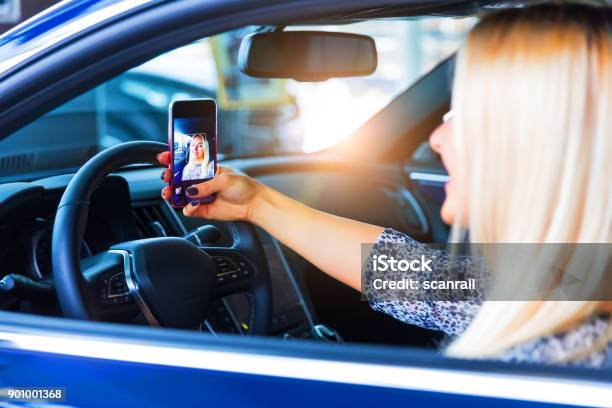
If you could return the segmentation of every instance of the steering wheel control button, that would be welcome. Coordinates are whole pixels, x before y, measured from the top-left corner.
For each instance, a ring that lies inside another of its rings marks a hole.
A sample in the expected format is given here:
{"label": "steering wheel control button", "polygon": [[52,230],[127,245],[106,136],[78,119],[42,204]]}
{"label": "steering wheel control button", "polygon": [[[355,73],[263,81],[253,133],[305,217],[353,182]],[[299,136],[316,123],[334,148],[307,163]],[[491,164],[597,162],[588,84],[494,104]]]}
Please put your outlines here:
{"label": "steering wheel control button", "polygon": [[114,305],[118,305],[131,303],[132,301],[126,282],[124,273],[122,272],[107,278],[103,279],[100,297],[100,303],[107,306]]}
{"label": "steering wheel control button", "polygon": [[108,296],[111,297],[122,296],[128,293],[128,290],[126,282],[124,273],[122,272],[111,277],[109,281],[108,292]]}
{"label": "steering wheel control button", "polygon": [[247,279],[254,275],[254,270],[251,264],[244,258],[240,255],[233,253],[225,255],[216,255],[212,257],[215,264],[217,273],[216,281],[218,285],[223,285]]}
{"label": "steering wheel control button", "polygon": [[226,257],[222,256],[214,256],[213,259],[214,260],[217,272],[217,275],[220,275],[237,271],[238,267],[232,260]]}

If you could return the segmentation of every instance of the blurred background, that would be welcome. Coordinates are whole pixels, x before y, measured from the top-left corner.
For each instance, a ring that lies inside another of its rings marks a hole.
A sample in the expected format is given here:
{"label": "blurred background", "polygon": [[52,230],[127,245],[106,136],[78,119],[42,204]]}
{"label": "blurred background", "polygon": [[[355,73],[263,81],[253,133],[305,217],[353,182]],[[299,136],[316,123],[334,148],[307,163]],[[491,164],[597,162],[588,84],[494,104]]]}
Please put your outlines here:
{"label": "blurred background", "polygon": [[[242,38],[255,31],[258,27],[249,27],[215,36],[164,54],[118,78],[124,91],[164,111],[172,99],[208,96],[216,98],[220,111],[219,121],[221,152],[228,156],[266,155],[293,152],[316,152],[331,146],[349,135],[436,64],[456,50],[463,36],[473,23],[472,19],[431,18],[416,20],[376,21],[346,25],[316,27],[300,26],[287,28],[291,30],[318,29],[366,34],[375,38],[378,54],[378,68],[372,76],[352,78],[338,78],[316,83],[304,83],[291,80],[266,80],[251,78],[241,73],[237,67],[237,53]],[[151,83],[138,82],[146,78],[159,84],[156,92]],[[114,144],[116,140],[107,140],[104,144]]]}
{"label": "blurred background", "polygon": [[[381,20],[333,26],[316,26],[318,30],[340,31],[364,34],[374,37],[378,52],[378,68],[372,76],[334,79],[316,83],[303,83],[292,80],[268,80],[251,78],[241,73],[237,66],[237,54],[241,39],[261,28],[252,26],[210,37],[165,53],[108,81],[55,110],[0,142],[0,152],[7,152],[8,157],[0,156],[3,178],[31,171],[78,167],[100,150],[121,142],[132,140],[150,140],[167,141],[167,125],[168,107],[172,100],[194,98],[215,98],[219,109],[219,153],[225,158],[316,152],[326,149],[348,136],[429,70],[456,50],[465,34],[475,22],[475,18],[423,17],[416,19]],[[54,1],[18,0],[0,0],[3,29],[51,5]],[[308,30],[316,27],[298,26],[286,30]],[[24,139],[32,141],[29,146],[17,142]],[[14,22],[7,22],[12,15]]]}

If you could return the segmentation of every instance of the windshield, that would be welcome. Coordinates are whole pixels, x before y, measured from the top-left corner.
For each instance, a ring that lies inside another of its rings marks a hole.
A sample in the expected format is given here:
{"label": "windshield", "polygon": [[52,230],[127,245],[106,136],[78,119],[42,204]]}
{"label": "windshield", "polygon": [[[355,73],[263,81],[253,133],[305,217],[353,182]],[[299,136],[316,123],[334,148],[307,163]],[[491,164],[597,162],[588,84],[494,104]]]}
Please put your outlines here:
{"label": "windshield", "polygon": [[368,35],[374,38],[378,52],[378,68],[372,76],[333,79],[316,83],[304,83],[291,80],[267,80],[248,77],[237,69],[237,54],[242,38],[254,31],[255,27],[248,27],[207,38],[165,53],[104,83],[55,109],[0,142],[0,179],[14,179],[33,178],[76,169],[98,152],[117,143],[134,140],[151,140],[167,142],[168,106],[172,100],[194,98],[214,98],[218,105],[219,150],[220,158],[232,158],[315,152],[328,148],[348,136],[424,74],[456,50],[464,35],[475,22],[473,18],[425,18],[414,20],[371,21],[347,25],[286,28],[351,32]]}

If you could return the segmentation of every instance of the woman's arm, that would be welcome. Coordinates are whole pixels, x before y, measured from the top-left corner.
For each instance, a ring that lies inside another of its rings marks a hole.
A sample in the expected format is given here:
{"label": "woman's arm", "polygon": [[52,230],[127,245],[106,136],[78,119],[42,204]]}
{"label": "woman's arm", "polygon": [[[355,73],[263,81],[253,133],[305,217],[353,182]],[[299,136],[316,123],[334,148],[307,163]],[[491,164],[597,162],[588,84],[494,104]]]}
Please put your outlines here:
{"label": "woman's arm", "polygon": [[361,287],[361,243],[374,243],[383,230],[381,227],[344,218],[313,209],[270,188],[263,186],[255,198],[252,211],[248,220],[261,227],[320,269],[336,279],[359,291]]}
{"label": "woman's arm", "polygon": [[[361,243],[374,243],[373,254],[392,256],[398,259],[409,259],[422,255],[435,259],[431,272],[404,272],[401,277],[422,280],[448,279],[453,265],[465,278],[480,277],[479,272],[482,268],[481,260],[468,257],[451,258],[447,251],[434,250],[398,232],[336,216],[313,209],[266,186],[249,177],[229,172],[226,168],[220,167],[221,171],[213,180],[198,185],[195,197],[200,198],[217,193],[217,198],[212,204],[189,204],[184,210],[185,215],[221,220],[245,220],[258,225],[320,269],[332,277],[360,291],[362,282]],[[387,313],[402,321],[454,335],[461,333],[470,322],[480,306],[479,301],[459,302],[455,300],[435,301],[432,293],[424,290],[412,300],[400,296],[394,291],[378,292],[369,290],[364,293],[373,309]],[[394,280],[391,273],[378,273],[376,277]],[[369,262],[364,271],[368,282],[367,274],[372,272]]]}
{"label": "woman's arm", "polygon": [[[187,193],[194,201],[184,208],[184,215],[224,221],[244,220],[256,224],[320,269],[336,279],[358,290],[361,286],[361,243],[374,243],[382,231],[382,227],[372,225],[336,216],[313,209],[270,188],[247,176],[235,173],[223,166],[219,166],[215,178],[187,189]],[[216,194],[216,200],[209,204],[200,203],[199,199]],[[167,164],[169,159],[169,153],[164,153],[159,156],[160,163]],[[166,186],[161,195],[167,200],[170,196],[170,191]],[[165,171],[163,176],[164,180],[169,181],[169,172]]]}
{"label": "woman's arm", "polygon": [[[195,201],[183,209],[187,216],[195,216],[223,221],[245,220],[258,225],[320,269],[336,279],[356,289],[361,291],[361,243],[376,243],[372,251],[376,254],[397,255],[398,259],[424,254],[431,256],[434,250],[398,232],[325,213],[306,206],[266,186],[247,176],[235,173],[220,165],[215,179],[196,185],[186,191]],[[407,323],[438,330],[455,335],[462,332],[479,308],[479,302],[436,301],[428,299],[427,293],[414,300],[396,298],[393,292],[377,293],[365,292],[372,307]],[[483,266],[470,257],[459,257],[456,268],[467,277],[471,277]],[[449,256],[442,253],[436,257],[435,273],[445,276],[449,271]],[[217,197],[211,204],[203,204],[196,200],[213,194]],[[433,276],[424,276],[420,273],[413,272],[403,277],[434,279]],[[166,186],[161,195],[167,200],[170,195],[170,190]],[[168,158],[164,152],[159,159],[161,163],[167,163]],[[365,269],[366,276],[372,273],[369,263]],[[165,171],[163,179],[169,181],[169,172]]]}

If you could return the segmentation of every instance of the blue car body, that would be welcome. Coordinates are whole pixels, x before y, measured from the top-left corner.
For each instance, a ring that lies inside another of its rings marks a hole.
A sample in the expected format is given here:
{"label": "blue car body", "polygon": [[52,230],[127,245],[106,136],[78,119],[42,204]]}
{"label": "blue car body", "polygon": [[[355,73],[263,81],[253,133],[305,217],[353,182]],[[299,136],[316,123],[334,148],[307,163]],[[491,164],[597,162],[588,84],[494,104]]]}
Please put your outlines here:
{"label": "blue car body", "polygon": [[[59,387],[65,390],[67,399],[57,405],[80,406],[335,406],[428,406],[481,407],[500,406],[525,407],[571,405],[594,406],[612,406],[612,373],[577,369],[559,370],[550,367],[512,366],[497,362],[452,360],[433,352],[379,346],[343,345],[236,336],[213,337],[207,334],[68,320],[56,318],[0,312],[0,400],[8,401],[7,389],[13,387]],[[63,2],[0,36],[0,82],[70,41],[116,19],[129,19],[148,7],[168,2],[145,0],[77,0]]]}
{"label": "blue car body", "polygon": [[86,34],[89,30],[106,21],[124,16],[155,0],[137,0],[133,1],[111,0],[77,0],[75,1],[61,2],[28,20],[0,36],[0,77],[8,74],[14,69],[38,57],[48,50],[60,45],[74,36]]}

